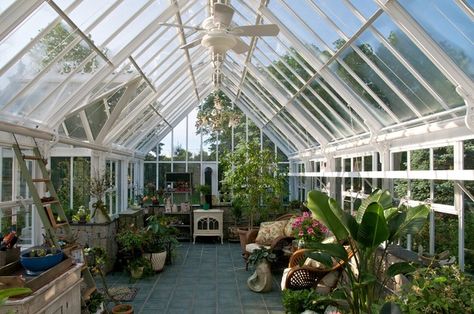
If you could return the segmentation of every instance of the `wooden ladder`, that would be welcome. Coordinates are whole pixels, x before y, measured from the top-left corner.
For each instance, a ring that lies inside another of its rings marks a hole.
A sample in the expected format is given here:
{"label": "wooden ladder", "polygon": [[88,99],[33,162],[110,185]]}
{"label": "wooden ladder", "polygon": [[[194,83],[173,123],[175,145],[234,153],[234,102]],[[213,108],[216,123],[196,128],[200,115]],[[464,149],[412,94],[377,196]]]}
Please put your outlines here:
{"label": "wooden ladder", "polygon": [[[75,241],[70,224],[60,202],[52,182],[50,173],[46,167],[46,161],[42,156],[38,148],[37,141],[33,138],[35,145],[33,149],[33,155],[27,155],[23,153],[14,133],[13,135],[16,143],[13,147],[22,174],[27,184],[45,231],[45,241],[52,245],[60,248],[63,240],[67,243],[73,245]],[[86,300],[89,299],[91,294],[97,290],[94,278],[90,272],[88,267],[84,264],[81,272],[84,281],[86,285],[86,289],[82,291],[82,302],[84,306]],[[36,162],[41,174],[41,178],[33,178],[27,164],[29,160]],[[45,184],[46,190],[50,195],[40,196],[38,184]],[[57,235],[60,233],[61,237]]]}

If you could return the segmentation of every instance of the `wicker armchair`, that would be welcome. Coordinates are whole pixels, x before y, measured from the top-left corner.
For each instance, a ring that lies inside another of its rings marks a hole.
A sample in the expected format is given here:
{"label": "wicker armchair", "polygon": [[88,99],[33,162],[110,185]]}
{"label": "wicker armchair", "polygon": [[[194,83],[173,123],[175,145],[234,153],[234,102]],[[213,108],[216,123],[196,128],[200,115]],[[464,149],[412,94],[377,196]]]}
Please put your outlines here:
{"label": "wicker armchair", "polygon": [[[251,253],[248,249],[249,249],[249,244],[255,244],[255,248],[256,247],[260,246],[255,243],[258,233],[259,229],[257,228],[247,231],[243,230],[239,230],[240,242],[242,250],[242,255],[246,263],[246,269],[249,267],[247,262],[248,258]],[[272,250],[278,257],[284,256],[282,249],[287,246],[291,245],[294,238],[292,237],[282,236],[273,240],[270,246],[267,246],[267,248]],[[276,221],[289,220],[295,214],[285,214],[274,220]]]}
{"label": "wicker armchair", "polygon": [[[336,287],[342,273],[344,261],[335,262],[332,267],[328,268],[319,267],[315,267],[311,265],[303,265],[307,258],[306,254],[312,250],[308,249],[301,249],[294,252],[290,258],[289,267],[285,272],[282,279],[282,289],[298,290],[307,289],[315,289],[321,293],[328,293]],[[349,260],[353,256],[352,251],[348,250]]]}

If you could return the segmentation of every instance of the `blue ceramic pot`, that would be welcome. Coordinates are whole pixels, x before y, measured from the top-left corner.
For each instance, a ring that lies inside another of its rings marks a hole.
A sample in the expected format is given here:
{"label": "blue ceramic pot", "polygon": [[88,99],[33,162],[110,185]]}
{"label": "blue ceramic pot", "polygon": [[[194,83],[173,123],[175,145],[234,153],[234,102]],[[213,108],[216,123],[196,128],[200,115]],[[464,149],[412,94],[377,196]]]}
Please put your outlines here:
{"label": "blue ceramic pot", "polygon": [[36,257],[30,257],[30,252],[33,250],[38,248],[33,248],[22,254],[20,258],[20,262],[25,269],[32,272],[39,272],[44,271],[60,263],[63,259],[63,253],[60,249],[52,255],[50,248],[41,248],[39,249],[44,249],[48,252],[46,256]]}

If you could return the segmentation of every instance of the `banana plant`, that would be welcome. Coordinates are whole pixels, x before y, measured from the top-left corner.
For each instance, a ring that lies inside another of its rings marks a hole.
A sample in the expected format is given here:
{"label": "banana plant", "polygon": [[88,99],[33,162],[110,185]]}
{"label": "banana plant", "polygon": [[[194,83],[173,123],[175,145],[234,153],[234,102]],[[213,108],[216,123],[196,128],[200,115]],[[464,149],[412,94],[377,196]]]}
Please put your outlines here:
{"label": "banana plant", "polygon": [[[398,263],[391,266],[383,273],[383,268],[388,246],[405,234],[417,234],[426,222],[430,209],[426,204],[413,207],[404,206],[392,207],[392,198],[389,192],[385,190],[376,190],[369,197],[362,201],[355,216],[341,209],[335,200],[317,190],[308,192],[307,207],[312,211],[314,218],[325,224],[338,240],[336,244],[316,244],[312,247],[314,251],[311,257],[323,263],[327,263],[333,260],[344,261],[344,271],[348,280],[342,283],[334,295],[336,304],[346,304],[352,313],[373,313],[373,306],[377,304],[383,284],[378,279],[382,273],[383,278],[413,269],[408,263]],[[350,251],[354,253],[349,264],[349,255],[344,246],[350,246]],[[343,291],[342,298],[337,299]]]}

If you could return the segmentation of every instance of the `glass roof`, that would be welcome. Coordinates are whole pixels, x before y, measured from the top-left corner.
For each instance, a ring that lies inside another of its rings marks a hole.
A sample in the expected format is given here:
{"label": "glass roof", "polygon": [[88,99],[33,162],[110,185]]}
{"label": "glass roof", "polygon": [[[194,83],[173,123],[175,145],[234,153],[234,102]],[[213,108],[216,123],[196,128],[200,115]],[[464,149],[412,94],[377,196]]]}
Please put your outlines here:
{"label": "glass roof", "polygon": [[[238,26],[276,24],[280,30],[277,36],[237,36],[249,49],[241,54],[229,49],[225,54],[214,53],[204,45],[205,21],[212,21],[213,0],[120,0],[92,1],[88,0],[13,1],[0,1],[0,116],[3,121],[38,129],[78,140],[146,154],[148,149],[160,141],[209,95],[219,88],[286,154],[295,154],[310,149],[335,145],[342,140],[372,139],[392,132],[433,123],[460,121],[470,114],[466,106],[473,103],[474,53],[474,11],[472,1],[446,0],[328,0],[219,1],[231,6],[235,11],[227,32]],[[195,46],[183,50],[183,46],[195,42]]]}

